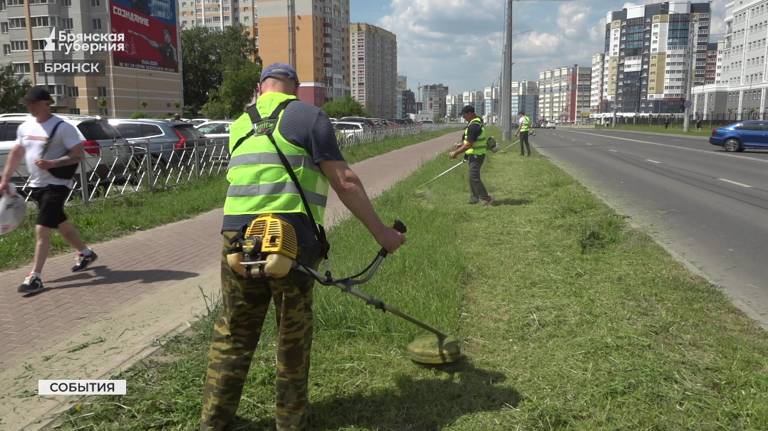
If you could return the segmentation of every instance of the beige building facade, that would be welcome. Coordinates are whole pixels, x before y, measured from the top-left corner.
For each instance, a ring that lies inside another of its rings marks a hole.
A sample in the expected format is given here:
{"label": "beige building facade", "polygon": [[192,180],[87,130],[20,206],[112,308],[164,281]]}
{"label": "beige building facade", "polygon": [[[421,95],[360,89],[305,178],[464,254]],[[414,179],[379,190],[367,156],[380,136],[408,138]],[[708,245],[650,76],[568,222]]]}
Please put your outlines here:
{"label": "beige building facade", "polygon": [[397,116],[397,42],[395,34],[376,26],[363,23],[353,23],[350,27],[351,59],[351,93],[353,98],[363,105],[368,112],[374,117],[391,119]]}

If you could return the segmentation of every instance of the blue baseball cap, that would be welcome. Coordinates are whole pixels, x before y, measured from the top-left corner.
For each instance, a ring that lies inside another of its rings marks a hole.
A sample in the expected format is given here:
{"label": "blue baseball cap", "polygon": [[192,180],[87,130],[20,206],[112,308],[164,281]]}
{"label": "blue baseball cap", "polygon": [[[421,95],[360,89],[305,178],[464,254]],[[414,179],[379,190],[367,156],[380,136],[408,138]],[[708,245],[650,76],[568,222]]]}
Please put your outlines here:
{"label": "blue baseball cap", "polygon": [[299,79],[296,70],[291,66],[287,64],[279,63],[273,63],[263,69],[260,78],[260,82],[264,82],[263,81],[268,78],[285,79],[289,79],[299,84]]}

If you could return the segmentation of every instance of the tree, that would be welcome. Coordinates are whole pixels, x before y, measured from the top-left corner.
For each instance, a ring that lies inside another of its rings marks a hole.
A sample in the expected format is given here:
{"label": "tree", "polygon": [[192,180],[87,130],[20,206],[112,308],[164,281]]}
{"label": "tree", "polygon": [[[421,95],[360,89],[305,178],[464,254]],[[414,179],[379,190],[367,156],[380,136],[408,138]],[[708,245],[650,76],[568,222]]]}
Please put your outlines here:
{"label": "tree", "polygon": [[222,84],[211,92],[208,102],[204,105],[202,111],[205,116],[212,119],[233,118],[243,112],[245,107],[251,100],[260,77],[261,69],[260,65],[253,62],[247,61],[238,66],[225,71]]}
{"label": "tree", "polygon": [[25,79],[21,80],[17,78],[14,72],[13,66],[10,64],[0,69],[0,113],[15,112],[23,111],[23,107],[19,102],[32,85]]}
{"label": "tree", "polygon": [[202,27],[181,30],[182,46],[185,112],[196,114],[206,104],[213,90],[223,84],[225,71],[235,69],[246,63],[251,62],[256,52],[255,41],[241,25],[227,27],[224,31]]}
{"label": "tree", "polygon": [[365,110],[361,104],[349,96],[347,96],[341,99],[332,100],[323,104],[323,109],[329,117],[338,118],[348,116],[359,116],[368,117],[369,115]]}

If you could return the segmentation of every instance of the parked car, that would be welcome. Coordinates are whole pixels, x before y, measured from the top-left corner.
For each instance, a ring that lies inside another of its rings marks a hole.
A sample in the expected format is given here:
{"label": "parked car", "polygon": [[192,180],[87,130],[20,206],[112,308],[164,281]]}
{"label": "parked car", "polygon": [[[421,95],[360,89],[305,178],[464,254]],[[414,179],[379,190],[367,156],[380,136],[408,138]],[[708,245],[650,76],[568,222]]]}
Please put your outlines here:
{"label": "parked car", "polygon": [[230,132],[230,127],[235,122],[226,120],[219,121],[211,121],[203,123],[194,127],[206,138],[219,139],[223,138],[228,139]]}
{"label": "parked car", "polygon": [[[86,161],[89,173],[95,171],[101,178],[106,178],[111,168],[119,172],[130,160],[130,154],[129,143],[122,137],[118,131],[105,120],[99,117],[75,115],[56,114],[59,118],[76,127],[82,140],[86,154],[90,156]],[[0,169],[4,168],[7,153],[15,144],[17,127],[28,118],[27,113],[19,115],[6,115],[0,118]],[[28,175],[27,167],[22,162],[18,171],[20,180]]]}
{"label": "parked car", "polygon": [[339,122],[353,122],[360,123],[367,127],[372,129],[376,127],[376,124],[371,118],[352,116],[344,117],[340,118]]}
{"label": "parked car", "polygon": [[140,145],[149,144],[151,153],[156,153],[167,152],[175,149],[177,150],[186,148],[189,141],[203,138],[203,135],[190,123],[184,122],[149,119],[110,119],[109,123],[115,127],[125,139],[133,145]]}
{"label": "parked car", "polygon": [[337,137],[349,143],[355,143],[360,140],[363,134],[366,130],[365,126],[361,123],[348,121],[338,121],[333,123],[335,129],[337,133]]}
{"label": "parked car", "polygon": [[723,147],[723,150],[729,152],[740,152],[746,149],[768,149],[768,121],[744,121],[730,124],[726,126],[713,129],[708,142],[713,145]]}
{"label": "parked car", "polygon": [[212,120],[205,118],[195,118],[197,119],[193,119],[186,121],[192,124],[193,126],[197,126],[210,121]]}

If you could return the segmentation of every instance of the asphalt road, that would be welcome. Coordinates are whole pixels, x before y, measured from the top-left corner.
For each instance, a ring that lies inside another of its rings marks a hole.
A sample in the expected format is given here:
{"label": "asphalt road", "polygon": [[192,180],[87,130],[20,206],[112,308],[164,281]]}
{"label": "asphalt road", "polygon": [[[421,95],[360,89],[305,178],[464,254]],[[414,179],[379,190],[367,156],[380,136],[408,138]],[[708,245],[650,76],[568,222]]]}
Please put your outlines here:
{"label": "asphalt road", "polygon": [[672,253],[716,284],[724,288],[735,304],[764,327],[768,329],[768,152],[726,153],[709,144],[706,137],[697,138],[668,136],[633,132],[586,129],[558,129],[554,130],[538,130],[532,141],[534,147],[579,180],[621,213],[628,216]]}

